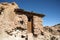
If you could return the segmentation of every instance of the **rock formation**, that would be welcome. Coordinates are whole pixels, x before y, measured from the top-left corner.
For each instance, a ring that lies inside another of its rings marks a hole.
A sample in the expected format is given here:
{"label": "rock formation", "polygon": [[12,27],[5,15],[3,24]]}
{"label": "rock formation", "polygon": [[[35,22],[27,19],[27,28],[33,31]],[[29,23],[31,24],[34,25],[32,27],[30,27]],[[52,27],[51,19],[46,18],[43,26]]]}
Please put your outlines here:
{"label": "rock formation", "polygon": [[52,34],[50,36],[50,40],[60,40],[60,24],[56,24],[58,25],[50,26],[52,27],[46,26],[45,25],[44,29],[46,32]]}
{"label": "rock formation", "polygon": [[44,15],[42,14],[37,14],[33,12],[28,12],[21,9],[20,10],[18,6],[15,2],[11,3],[3,2],[5,3],[0,3],[0,40],[60,40],[60,26],[59,28],[57,27],[43,27],[42,22],[42,17],[44,17]]}

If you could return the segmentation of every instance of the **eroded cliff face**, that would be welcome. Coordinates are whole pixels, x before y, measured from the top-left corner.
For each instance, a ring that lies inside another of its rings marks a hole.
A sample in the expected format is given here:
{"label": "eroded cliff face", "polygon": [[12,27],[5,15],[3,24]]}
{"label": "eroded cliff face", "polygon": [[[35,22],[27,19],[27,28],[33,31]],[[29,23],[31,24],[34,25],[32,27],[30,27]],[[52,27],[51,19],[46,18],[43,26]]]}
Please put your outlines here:
{"label": "eroded cliff face", "polygon": [[[59,33],[57,32],[58,33],[58,35],[53,35],[53,33],[51,33],[49,31],[53,31],[48,28],[43,28],[43,25],[42,25],[42,18],[37,16],[33,16],[33,26],[35,27],[33,28],[33,32],[30,32],[28,33],[28,29],[30,28],[27,25],[28,24],[28,17],[25,15],[24,14],[20,15],[15,13],[15,11],[14,11],[15,9],[19,8],[17,4],[13,2],[13,3],[7,3],[8,2],[0,3],[0,40],[60,40],[60,32]],[[58,29],[57,31],[59,31]],[[54,26],[53,29],[54,29]],[[27,28],[28,27],[28,29]],[[55,28],[56,29],[56,28]],[[59,29],[59,28],[58,28]],[[32,30],[32,29],[31,29]],[[30,31],[30,30],[29,30]],[[47,30],[48,30],[48,31]]]}

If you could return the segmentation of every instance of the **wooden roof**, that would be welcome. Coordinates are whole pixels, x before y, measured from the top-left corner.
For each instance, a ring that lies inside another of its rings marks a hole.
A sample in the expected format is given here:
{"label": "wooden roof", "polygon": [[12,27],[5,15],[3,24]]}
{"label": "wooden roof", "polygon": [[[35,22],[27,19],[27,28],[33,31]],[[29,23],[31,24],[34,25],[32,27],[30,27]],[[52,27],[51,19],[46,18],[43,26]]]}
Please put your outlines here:
{"label": "wooden roof", "polygon": [[35,15],[40,17],[44,17],[45,15],[44,14],[40,14],[32,12],[29,12],[22,9],[15,9],[14,11],[18,14],[22,14],[20,13],[24,14],[28,14],[30,16],[34,16]]}

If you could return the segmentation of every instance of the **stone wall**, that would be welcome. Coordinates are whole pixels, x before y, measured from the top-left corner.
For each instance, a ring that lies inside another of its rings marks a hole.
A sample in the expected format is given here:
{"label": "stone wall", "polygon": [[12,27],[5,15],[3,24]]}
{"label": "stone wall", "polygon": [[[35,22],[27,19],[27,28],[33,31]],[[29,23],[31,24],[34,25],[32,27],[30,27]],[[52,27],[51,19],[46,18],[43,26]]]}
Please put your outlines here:
{"label": "stone wall", "polygon": [[26,40],[27,32],[27,20],[28,22],[27,16],[23,14],[21,15],[16,14],[14,11],[16,8],[20,8],[16,5],[18,4],[12,3],[1,3],[0,6],[0,40]]}
{"label": "stone wall", "polygon": [[[27,27],[28,20],[27,16],[23,14],[19,14],[21,15],[15,13],[14,10],[17,8],[19,8],[16,3],[1,3],[0,6],[0,40],[34,40],[34,38],[33,33],[29,32],[31,33],[26,32],[28,31],[27,29],[28,25]],[[33,16],[33,25],[34,29],[34,33],[35,35],[37,31],[37,35],[40,34],[41,31],[43,31],[42,28],[42,23],[41,25],[42,21],[41,18],[36,16]],[[30,30],[32,30],[31,28]],[[31,20],[31,22],[32,22],[32,21]]]}
{"label": "stone wall", "polygon": [[[23,14],[22,13],[18,14],[15,12],[13,11],[18,8],[19,8],[17,4],[15,3],[9,3],[5,2],[7,3],[0,3],[0,40],[60,40],[60,35],[53,35],[53,34],[46,31],[48,29],[48,31],[52,31],[52,30],[48,28],[44,28],[46,29],[44,31],[42,23],[42,18],[38,16],[34,16],[30,18],[32,20],[30,21],[27,20],[29,19],[27,15]],[[60,33],[60,30],[57,31]],[[58,27],[55,28],[56,30],[57,28]],[[29,17],[30,17],[30,16],[29,15]],[[58,28],[58,29],[59,29],[60,28]],[[55,30],[54,29],[54,31],[55,31]],[[32,32],[31,33],[31,31],[32,31]],[[56,33],[57,33],[57,32],[56,31]]]}
{"label": "stone wall", "polygon": [[37,16],[33,16],[33,22],[34,34],[38,35],[42,33],[40,32],[43,32],[43,27],[42,22],[42,18]]}

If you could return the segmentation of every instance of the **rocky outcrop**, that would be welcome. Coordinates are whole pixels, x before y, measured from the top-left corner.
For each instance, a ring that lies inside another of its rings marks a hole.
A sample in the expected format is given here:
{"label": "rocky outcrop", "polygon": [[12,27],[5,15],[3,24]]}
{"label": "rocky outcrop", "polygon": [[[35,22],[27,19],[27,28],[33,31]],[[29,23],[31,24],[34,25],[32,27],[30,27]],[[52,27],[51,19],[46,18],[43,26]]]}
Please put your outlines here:
{"label": "rocky outcrop", "polygon": [[[60,24],[56,24],[58,25],[50,26],[52,27],[46,26],[43,28],[44,32],[42,33],[41,31],[40,35],[39,35],[36,37],[34,37],[34,40],[60,40]],[[43,34],[43,35],[42,36],[42,34]]]}
{"label": "rocky outcrop", "polygon": [[58,25],[50,26],[52,27],[46,26],[45,25],[44,30],[48,33],[50,33],[49,37],[50,35],[50,40],[60,40],[60,24],[56,24]]}
{"label": "rocky outcrop", "polygon": [[50,26],[44,27],[44,29],[45,31],[51,33],[53,35],[60,35],[60,25],[56,25],[49,27]]}

